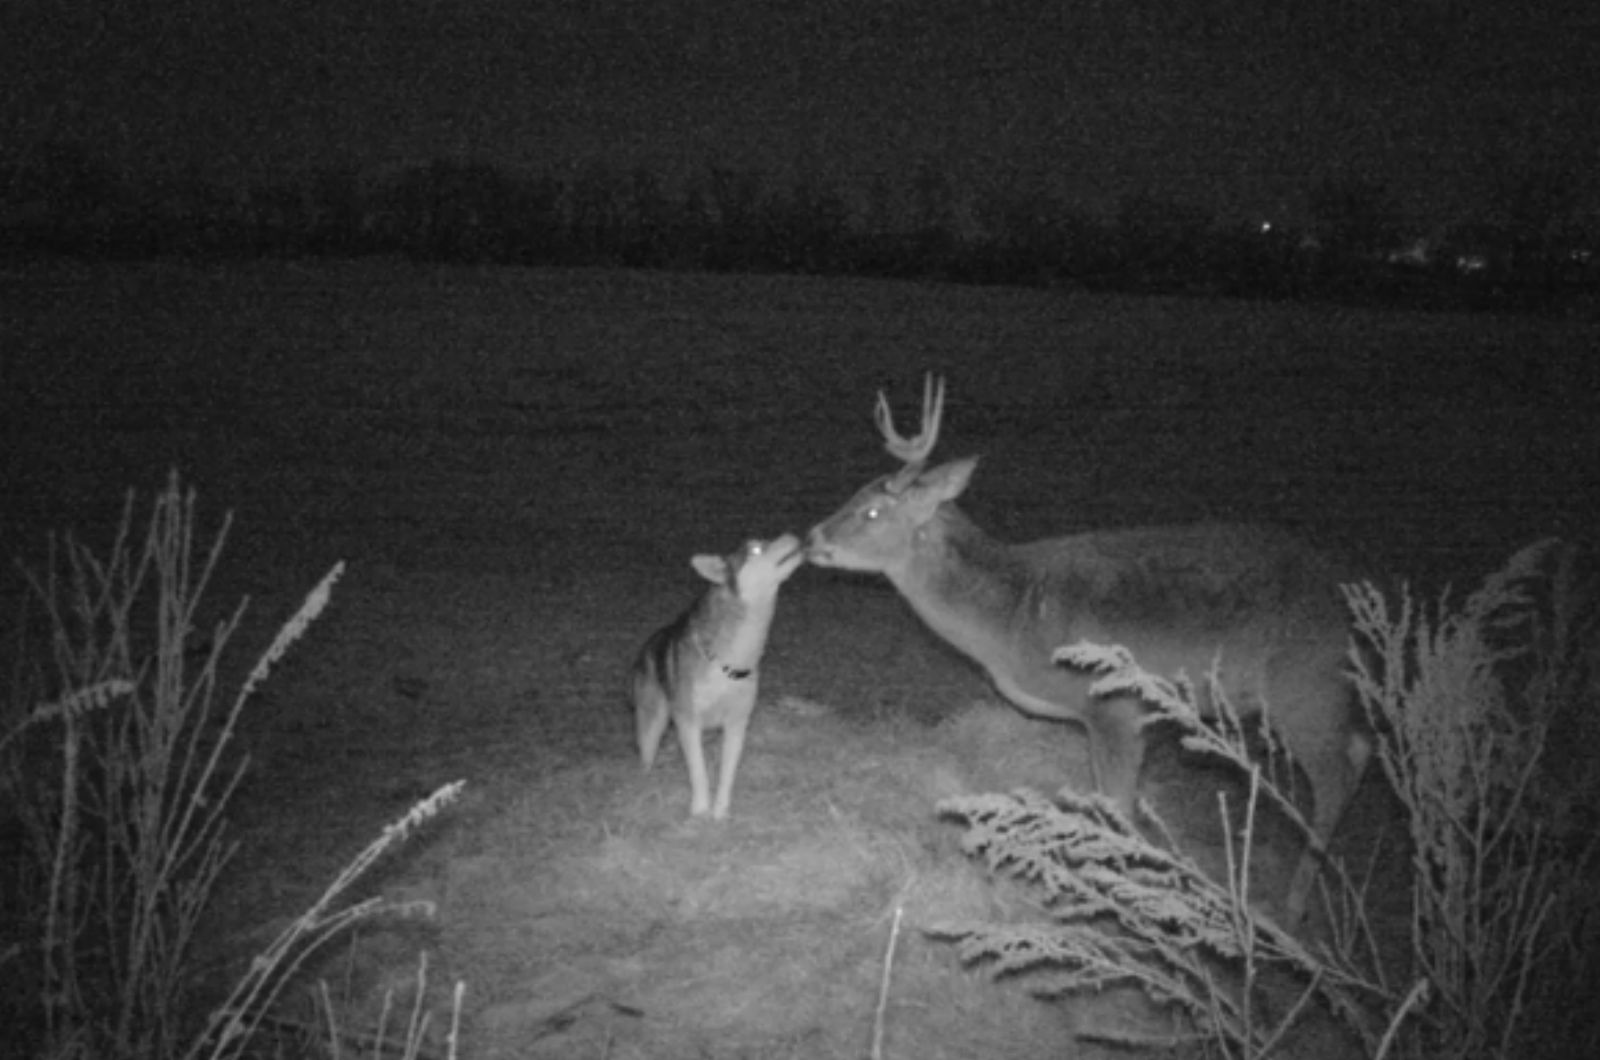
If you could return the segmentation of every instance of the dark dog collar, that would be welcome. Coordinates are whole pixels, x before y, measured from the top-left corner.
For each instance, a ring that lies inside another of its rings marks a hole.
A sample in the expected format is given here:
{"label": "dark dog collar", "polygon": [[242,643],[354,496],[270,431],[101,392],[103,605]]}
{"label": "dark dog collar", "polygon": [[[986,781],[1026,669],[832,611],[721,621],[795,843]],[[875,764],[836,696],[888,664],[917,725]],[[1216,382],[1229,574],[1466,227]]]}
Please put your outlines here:
{"label": "dark dog collar", "polygon": [[721,672],[731,680],[738,681],[748,679],[754,672],[754,667],[735,667],[724,663],[720,663],[705,645],[700,637],[697,635],[692,638],[697,649],[706,661],[718,666]]}

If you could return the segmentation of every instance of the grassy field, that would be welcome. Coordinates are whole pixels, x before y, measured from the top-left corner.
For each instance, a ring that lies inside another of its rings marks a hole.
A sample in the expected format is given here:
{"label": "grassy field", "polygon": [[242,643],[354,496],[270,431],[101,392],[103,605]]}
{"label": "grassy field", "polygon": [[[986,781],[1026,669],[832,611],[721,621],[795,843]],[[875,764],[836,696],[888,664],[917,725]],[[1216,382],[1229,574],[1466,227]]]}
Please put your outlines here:
{"label": "grassy field", "polygon": [[[812,525],[888,464],[870,420],[873,391],[888,386],[908,410],[928,369],[950,378],[941,454],[984,456],[964,508],[996,536],[1015,540],[1096,528],[1213,519],[1274,521],[1355,556],[1383,575],[1464,585],[1524,543],[1552,533],[1588,541],[1600,502],[1600,326],[1579,321],[1362,312],[1316,307],[785,278],[495,270],[369,264],[59,266],[0,274],[5,555],[42,563],[49,528],[106,536],[129,486],[152,493],[174,466],[200,491],[202,514],[237,513],[215,607],[251,593],[254,646],[337,558],[352,565],[331,609],[248,713],[251,776],[236,805],[242,850],[203,948],[208,976],[232,966],[303,906],[380,825],[444,781],[467,779],[468,800],[380,882],[386,894],[437,899],[440,921],[359,939],[342,988],[358,1007],[432,949],[435,982],[466,979],[470,1056],[860,1056],[867,1045],[891,911],[903,900],[908,918],[887,1017],[890,1056],[1035,1056],[1115,1006],[1044,1006],[957,969],[951,950],[913,930],[936,918],[1013,913],[1021,900],[970,870],[930,808],[941,795],[1086,777],[1078,735],[1003,708],[975,673],[925,633],[882,581],[804,569],[784,589],[731,821],[720,827],[687,824],[688,784],[675,750],[646,778],[635,760],[622,676],[640,641],[699,592],[689,555]],[[1152,790],[1178,805],[1196,779],[1167,754],[1152,764]]]}

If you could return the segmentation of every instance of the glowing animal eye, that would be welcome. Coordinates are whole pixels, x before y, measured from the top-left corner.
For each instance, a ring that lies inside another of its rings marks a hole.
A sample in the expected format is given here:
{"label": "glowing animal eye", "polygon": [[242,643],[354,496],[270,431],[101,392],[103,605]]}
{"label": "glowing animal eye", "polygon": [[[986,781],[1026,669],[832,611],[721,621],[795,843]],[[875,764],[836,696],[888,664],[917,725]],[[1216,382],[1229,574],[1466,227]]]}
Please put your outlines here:
{"label": "glowing animal eye", "polygon": [[863,514],[863,518],[869,521],[873,521],[879,518],[881,513],[879,508],[875,506],[865,510]]}

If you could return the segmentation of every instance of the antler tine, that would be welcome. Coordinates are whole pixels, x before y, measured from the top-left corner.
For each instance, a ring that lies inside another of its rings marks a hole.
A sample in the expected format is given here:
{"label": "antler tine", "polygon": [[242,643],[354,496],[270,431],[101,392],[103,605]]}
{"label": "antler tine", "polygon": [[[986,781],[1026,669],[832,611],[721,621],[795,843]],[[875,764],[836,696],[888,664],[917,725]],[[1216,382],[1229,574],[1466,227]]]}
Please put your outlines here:
{"label": "antler tine", "polygon": [[913,467],[925,461],[936,445],[940,428],[944,398],[944,380],[931,374],[926,375],[923,399],[921,427],[917,436],[908,439],[900,435],[894,427],[892,413],[885,394],[880,389],[874,419],[885,439],[888,452]]}

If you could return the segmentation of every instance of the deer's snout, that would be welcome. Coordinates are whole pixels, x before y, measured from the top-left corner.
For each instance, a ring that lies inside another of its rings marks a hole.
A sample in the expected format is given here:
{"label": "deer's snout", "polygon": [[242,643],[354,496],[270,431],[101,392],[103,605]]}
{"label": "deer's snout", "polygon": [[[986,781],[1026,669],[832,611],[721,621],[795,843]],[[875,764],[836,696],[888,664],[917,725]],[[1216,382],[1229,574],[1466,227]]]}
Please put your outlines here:
{"label": "deer's snout", "polygon": [[826,541],[820,525],[810,530],[805,541],[804,550],[807,561],[812,562],[826,561],[831,556],[832,546]]}

